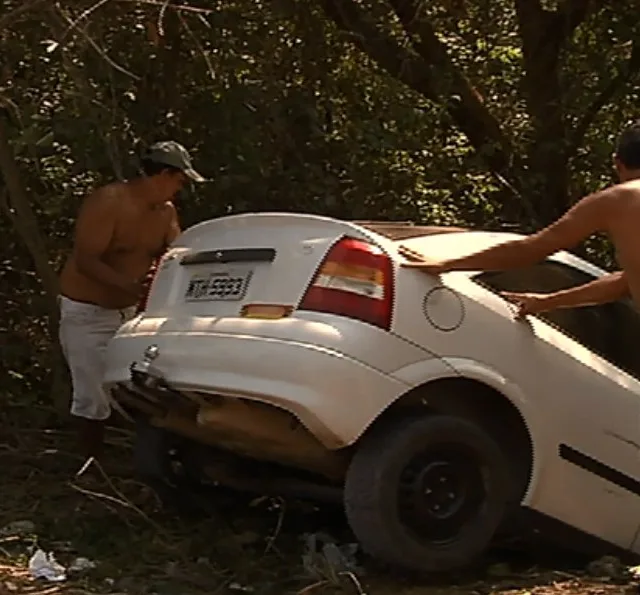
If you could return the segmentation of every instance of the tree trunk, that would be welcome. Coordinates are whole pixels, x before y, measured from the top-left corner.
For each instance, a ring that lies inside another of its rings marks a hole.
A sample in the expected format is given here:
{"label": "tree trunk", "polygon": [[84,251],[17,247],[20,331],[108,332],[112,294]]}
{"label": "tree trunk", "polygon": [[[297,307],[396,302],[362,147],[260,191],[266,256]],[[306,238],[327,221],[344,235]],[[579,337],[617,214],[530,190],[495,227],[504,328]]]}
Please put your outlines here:
{"label": "tree trunk", "polygon": [[58,287],[57,276],[49,261],[46,246],[20,176],[19,167],[9,142],[7,111],[0,106],[0,171],[6,187],[8,199],[5,204],[5,211],[32,258],[36,272],[46,292],[47,309],[49,321],[48,328],[52,345],[51,355],[52,385],[52,399],[59,408],[67,406],[69,392],[65,377],[64,359],[57,339],[59,316],[57,303]]}
{"label": "tree trunk", "polygon": [[553,221],[565,211],[568,203],[569,171],[569,160],[563,104],[563,92],[560,81],[559,62],[563,31],[555,31],[556,24],[553,13],[545,11],[537,0],[515,0],[522,42],[525,71],[523,83],[528,110],[531,117],[532,133],[524,165],[526,169],[523,185],[531,196],[536,215],[541,224],[547,224]]}

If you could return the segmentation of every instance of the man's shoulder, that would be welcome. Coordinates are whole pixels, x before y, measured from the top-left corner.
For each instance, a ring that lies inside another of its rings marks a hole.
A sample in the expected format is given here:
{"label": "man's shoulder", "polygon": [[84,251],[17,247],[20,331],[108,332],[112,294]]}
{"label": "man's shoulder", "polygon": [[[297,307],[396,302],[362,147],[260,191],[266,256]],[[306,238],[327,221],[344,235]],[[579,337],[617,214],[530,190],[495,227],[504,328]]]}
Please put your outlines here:
{"label": "man's shoulder", "polygon": [[126,184],[118,182],[114,182],[96,188],[86,196],[82,206],[84,210],[89,209],[108,210],[118,208],[127,194]]}
{"label": "man's shoulder", "polygon": [[621,198],[626,199],[631,199],[635,201],[640,200],[640,180],[634,179],[617,185],[612,187],[611,190],[615,192],[615,194]]}
{"label": "man's shoulder", "polygon": [[606,230],[610,224],[622,217],[626,217],[631,207],[636,211],[640,203],[640,183],[633,183],[628,182],[615,184],[584,197],[574,207],[575,216],[582,220],[595,222],[600,230]]}
{"label": "man's shoulder", "polygon": [[[601,212],[610,213],[615,206],[620,204],[621,200],[628,194],[624,184],[615,184],[585,196],[578,201],[575,206],[578,210],[585,214],[590,213],[598,216]],[[637,190],[640,191],[640,185]]]}
{"label": "man's shoulder", "polygon": [[96,188],[90,195],[89,198],[93,198],[97,200],[108,202],[113,202],[120,201],[131,193],[125,182],[113,182]]}
{"label": "man's shoulder", "polygon": [[626,212],[628,208],[633,206],[635,210],[640,202],[640,181],[634,180],[632,181],[615,184],[584,198],[583,202],[588,205],[590,202],[593,206],[592,210],[607,215],[614,216],[618,213],[622,213]]}

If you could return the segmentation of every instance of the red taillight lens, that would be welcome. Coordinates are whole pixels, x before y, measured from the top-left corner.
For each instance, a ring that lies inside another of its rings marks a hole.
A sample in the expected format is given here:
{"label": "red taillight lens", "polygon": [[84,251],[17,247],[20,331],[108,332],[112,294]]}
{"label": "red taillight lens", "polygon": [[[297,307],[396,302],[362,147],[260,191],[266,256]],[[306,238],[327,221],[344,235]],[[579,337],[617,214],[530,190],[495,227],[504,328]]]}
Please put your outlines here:
{"label": "red taillight lens", "polygon": [[136,315],[141,313],[145,311],[147,304],[152,285],[158,270],[159,266],[159,262],[155,262],[151,267],[146,275],[145,280],[143,287],[143,292],[141,297],[136,307]]}
{"label": "red taillight lens", "polygon": [[387,330],[390,328],[393,308],[393,267],[391,259],[378,247],[365,241],[351,238],[343,238],[333,246],[320,266],[300,304],[298,309],[328,313],[356,319]]}

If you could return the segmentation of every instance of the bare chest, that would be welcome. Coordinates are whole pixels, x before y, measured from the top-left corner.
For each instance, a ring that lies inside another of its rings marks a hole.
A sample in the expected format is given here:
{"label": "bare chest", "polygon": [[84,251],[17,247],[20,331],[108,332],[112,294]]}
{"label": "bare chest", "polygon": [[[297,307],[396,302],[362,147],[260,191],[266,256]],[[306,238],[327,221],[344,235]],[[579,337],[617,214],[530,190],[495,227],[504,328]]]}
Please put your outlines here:
{"label": "bare chest", "polygon": [[135,253],[149,255],[155,257],[165,248],[168,226],[168,219],[165,211],[149,211],[141,213],[125,213],[118,219],[109,251],[116,253]]}

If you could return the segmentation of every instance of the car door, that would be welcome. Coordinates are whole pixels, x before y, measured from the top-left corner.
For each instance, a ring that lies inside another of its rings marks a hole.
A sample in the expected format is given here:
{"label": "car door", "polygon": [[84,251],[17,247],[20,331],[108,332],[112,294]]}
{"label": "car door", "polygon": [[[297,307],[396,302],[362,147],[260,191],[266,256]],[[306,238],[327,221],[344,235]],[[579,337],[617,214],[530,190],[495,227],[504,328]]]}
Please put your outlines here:
{"label": "car door", "polygon": [[[536,494],[531,499],[532,506],[591,534],[626,548],[640,548],[637,538],[640,501],[640,314],[628,299],[602,305],[559,310],[537,316],[553,328],[534,331],[542,340],[555,344],[557,361],[540,370],[539,385],[545,392],[536,396],[544,406],[554,454],[546,461]],[[474,281],[494,291],[552,292],[591,281],[594,277],[580,269],[555,260],[549,260],[532,267],[513,271],[485,273],[475,276]],[[567,355],[575,360],[576,366],[567,366]]]}

